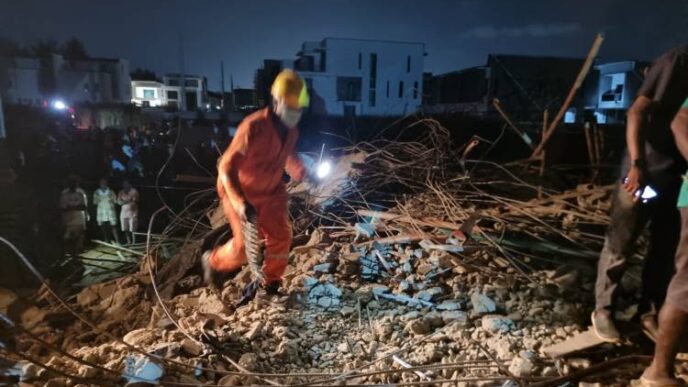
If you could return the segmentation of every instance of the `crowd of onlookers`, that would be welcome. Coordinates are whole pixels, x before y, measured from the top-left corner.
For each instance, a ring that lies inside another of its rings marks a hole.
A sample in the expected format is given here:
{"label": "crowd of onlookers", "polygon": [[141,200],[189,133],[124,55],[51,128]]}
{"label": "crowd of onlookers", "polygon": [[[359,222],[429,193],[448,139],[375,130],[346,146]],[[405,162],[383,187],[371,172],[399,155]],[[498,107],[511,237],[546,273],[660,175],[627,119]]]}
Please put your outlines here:
{"label": "crowd of onlookers", "polygon": [[[169,190],[163,193],[174,198],[175,178],[178,174],[203,174],[214,171],[217,158],[229,142],[234,131],[226,124],[221,125],[182,123],[182,133],[178,123],[162,122],[123,129],[109,128],[77,129],[70,125],[59,125],[14,136],[11,144],[12,168],[18,183],[30,188],[36,197],[37,222],[50,233],[60,233],[65,241],[64,252],[71,255],[83,249],[84,239],[97,239],[120,244],[133,242],[140,216],[144,223],[152,207],[159,205],[156,186]],[[139,210],[140,197],[144,197],[144,211]],[[177,141],[179,132],[183,134],[181,141]]]}
{"label": "crowd of onlookers", "polygon": [[62,219],[63,236],[65,254],[77,255],[82,251],[85,233],[87,229],[87,223],[89,219],[89,203],[93,205],[96,214],[95,220],[101,231],[103,241],[120,244],[120,230],[123,235],[127,244],[133,244],[138,222],[138,214],[139,194],[137,190],[133,188],[128,180],[123,181],[121,190],[117,193],[109,187],[108,180],[103,177],[99,182],[99,187],[94,191],[90,202],[86,193],[80,186],[80,182],[78,176],[70,176],[68,187],[61,192],[59,203]]}

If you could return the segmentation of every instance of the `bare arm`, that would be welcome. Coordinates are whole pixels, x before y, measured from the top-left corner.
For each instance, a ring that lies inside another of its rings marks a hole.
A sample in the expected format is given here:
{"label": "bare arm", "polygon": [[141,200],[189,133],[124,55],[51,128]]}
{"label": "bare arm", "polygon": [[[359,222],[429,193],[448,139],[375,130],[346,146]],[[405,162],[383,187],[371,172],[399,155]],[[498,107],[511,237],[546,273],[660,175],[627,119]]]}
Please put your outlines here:
{"label": "bare arm", "polygon": [[636,192],[644,187],[645,181],[645,169],[644,165],[645,161],[644,143],[645,139],[644,132],[644,127],[652,104],[652,100],[644,96],[639,96],[628,111],[627,119],[626,140],[630,159],[632,164],[623,183],[624,190],[630,195],[634,196]]}
{"label": "bare arm", "polygon": [[688,109],[680,109],[679,113],[675,117],[671,124],[671,128],[677,147],[684,159],[688,160]]}
{"label": "bare arm", "polygon": [[626,140],[630,158],[632,160],[644,160],[645,156],[644,147],[644,124],[647,118],[652,102],[650,99],[644,96],[639,96],[628,111],[627,117]]}

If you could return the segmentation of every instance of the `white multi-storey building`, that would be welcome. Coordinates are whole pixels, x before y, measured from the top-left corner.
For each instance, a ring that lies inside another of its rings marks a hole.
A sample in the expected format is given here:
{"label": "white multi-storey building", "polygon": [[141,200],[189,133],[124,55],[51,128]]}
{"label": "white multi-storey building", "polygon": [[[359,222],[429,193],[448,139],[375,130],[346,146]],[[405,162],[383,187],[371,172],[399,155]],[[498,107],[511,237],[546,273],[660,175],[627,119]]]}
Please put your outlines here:
{"label": "white multi-storey building", "polygon": [[397,116],[410,113],[420,108],[422,103],[423,71],[425,48],[423,43],[334,38],[326,38],[318,42],[305,42],[297,56],[294,66],[306,81],[311,95],[311,109],[316,114],[374,116]]}

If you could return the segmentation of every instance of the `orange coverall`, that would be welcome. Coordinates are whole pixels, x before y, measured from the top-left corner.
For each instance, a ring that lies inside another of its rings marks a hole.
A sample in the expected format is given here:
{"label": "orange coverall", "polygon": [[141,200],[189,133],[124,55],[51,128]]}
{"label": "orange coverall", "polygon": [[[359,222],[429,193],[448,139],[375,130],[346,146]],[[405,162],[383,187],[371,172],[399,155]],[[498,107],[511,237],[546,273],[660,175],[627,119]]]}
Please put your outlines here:
{"label": "orange coverall", "polygon": [[[265,252],[263,268],[266,284],[281,281],[287,265],[292,236],[291,226],[289,222],[287,205],[288,197],[283,177],[285,169],[294,180],[302,180],[305,175],[304,166],[294,152],[298,134],[298,128],[286,129],[284,141],[280,136],[279,119],[270,108],[265,108],[250,115],[242,121],[233,140],[221,158],[218,167],[217,188],[224,212],[232,230],[233,238],[225,244],[214,249],[210,259],[211,266],[217,271],[224,272],[237,270],[247,262],[241,221],[232,204],[240,203],[245,199],[257,212],[258,229],[261,239],[265,239]],[[222,183],[222,174],[229,175],[231,171],[239,177],[234,182],[230,177],[227,191]]]}

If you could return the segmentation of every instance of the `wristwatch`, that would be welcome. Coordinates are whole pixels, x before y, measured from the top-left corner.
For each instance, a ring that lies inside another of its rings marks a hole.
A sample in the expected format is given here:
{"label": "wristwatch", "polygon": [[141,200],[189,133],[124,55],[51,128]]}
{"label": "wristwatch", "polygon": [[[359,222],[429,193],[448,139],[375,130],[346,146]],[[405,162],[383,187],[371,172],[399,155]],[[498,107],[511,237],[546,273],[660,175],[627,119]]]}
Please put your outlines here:
{"label": "wristwatch", "polygon": [[632,162],[633,167],[644,168],[646,167],[646,163],[645,159],[634,159]]}

